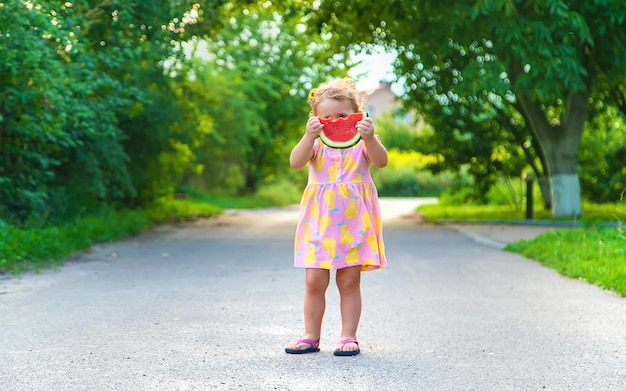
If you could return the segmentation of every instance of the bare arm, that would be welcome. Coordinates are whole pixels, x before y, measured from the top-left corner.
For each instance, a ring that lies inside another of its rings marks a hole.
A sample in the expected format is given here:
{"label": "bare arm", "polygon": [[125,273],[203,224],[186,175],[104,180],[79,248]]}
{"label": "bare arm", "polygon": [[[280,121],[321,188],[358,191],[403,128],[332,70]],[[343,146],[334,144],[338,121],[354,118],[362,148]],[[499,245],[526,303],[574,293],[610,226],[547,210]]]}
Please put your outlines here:
{"label": "bare arm", "polygon": [[313,146],[315,140],[318,136],[323,126],[322,125],[317,117],[311,117],[307,122],[305,134],[292,150],[290,156],[290,166],[295,169],[303,168],[314,156]]}
{"label": "bare arm", "polygon": [[365,118],[358,122],[356,127],[365,143],[367,150],[367,154],[369,159],[374,166],[378,168],[384,168],[388,163],[388,154],[386,149],[375,135],[374,132],[374,125],[371,118]]}
{"label": "bare arm", "polygon": [[379,139],[375,137],[370,140],[365,142],[367,150],[367,154],[371,162],[375,167],[379,168],[383,168],[387,166],[388,162],[388,154],[386,149],[379,140]]}

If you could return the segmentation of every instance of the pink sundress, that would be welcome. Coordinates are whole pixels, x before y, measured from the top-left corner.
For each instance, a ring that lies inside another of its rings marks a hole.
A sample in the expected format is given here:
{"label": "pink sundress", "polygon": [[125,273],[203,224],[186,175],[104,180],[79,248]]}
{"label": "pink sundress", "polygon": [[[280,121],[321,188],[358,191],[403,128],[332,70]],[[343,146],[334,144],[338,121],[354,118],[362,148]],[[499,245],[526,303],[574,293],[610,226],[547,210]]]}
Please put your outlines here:
{"label": "pink sundress", "polygon": [[384,249],[381,218],[377,191],[370,174],[370,163],[367,159],[366,147],[362,140],[352,147],[343,149],[330,148],[317,139],[314,145],[314,156],[309,165],[308,183],[304,191],[300,205],[300,214],[296,230],[294,263],[296,267],[328,269],[339,269],[359,265],[363,271],[379,269],[387,265]]}

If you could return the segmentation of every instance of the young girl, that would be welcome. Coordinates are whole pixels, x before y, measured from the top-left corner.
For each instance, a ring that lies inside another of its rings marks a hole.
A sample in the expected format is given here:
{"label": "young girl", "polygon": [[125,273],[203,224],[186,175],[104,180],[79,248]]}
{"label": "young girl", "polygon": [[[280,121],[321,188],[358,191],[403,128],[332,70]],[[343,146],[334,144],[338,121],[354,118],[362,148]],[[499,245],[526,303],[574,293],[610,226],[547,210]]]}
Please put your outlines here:
{"label": "young girl", "polygon": [[369,118],[364,118],[355,125],[362,138],[356,145],[343,149],[331,148],[322,143],[318,137],[323,127],[319,118],[335,120],[348,117],[351,113],[363,112],[362,102],[353,81],[349,79],[338,79],[323,85],[309,94],[309,102],[312,108],[304,135],[290,153],[290,166],[299,170],[309,163],[309,179],[301,200],[300,215],[295,238],[295,266],[306,268],[304,304],[305,335],[285,348],[285,352],[295,354],[318,352],[322,321],[325,310],[325,294],[330,278],[330,270],[336,270],[336,283],[339,289],[342,326],[340,342],[334,351],[334,355],[349,356],[360,354],[360,349],[356,335],[361,312],[360,272],[384,268],[387,263],[384,252],[382,228],[377,192],[369,172],[370,164],[380,168],[387,166],[388,159],[387,151],[375,134],[373,121]]}

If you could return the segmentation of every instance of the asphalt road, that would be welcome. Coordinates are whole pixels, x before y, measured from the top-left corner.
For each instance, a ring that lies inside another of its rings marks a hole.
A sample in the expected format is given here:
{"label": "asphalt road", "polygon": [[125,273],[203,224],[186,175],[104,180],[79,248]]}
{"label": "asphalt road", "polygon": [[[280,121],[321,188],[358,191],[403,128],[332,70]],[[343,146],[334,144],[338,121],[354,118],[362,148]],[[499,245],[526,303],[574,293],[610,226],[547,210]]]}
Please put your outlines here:
{"label": "asphalt road", "polygon": [[102,245],[74,258],[59,270],[25,274],[19,278],[0,276],[0,390],[365,390],[626,390],[626,300],[594,286],[563,277],[537,263],[490,246],[448,227],[421,224],[417,218],[405,215],[419,200],[383,200],[385,235],[389,268],[365,273],[362,280],[364,305],[359,334],[363,354],[349,358],[333,357],[332,351],[339,339],[340,323],[337,289],[330,283],[320,354],[286,355],[282,348],[302,333],[303,270],[292,268],[292,247],[297,211],[292,208],[230,213],[218,218],[180,225],[164,226],[127,241]]}

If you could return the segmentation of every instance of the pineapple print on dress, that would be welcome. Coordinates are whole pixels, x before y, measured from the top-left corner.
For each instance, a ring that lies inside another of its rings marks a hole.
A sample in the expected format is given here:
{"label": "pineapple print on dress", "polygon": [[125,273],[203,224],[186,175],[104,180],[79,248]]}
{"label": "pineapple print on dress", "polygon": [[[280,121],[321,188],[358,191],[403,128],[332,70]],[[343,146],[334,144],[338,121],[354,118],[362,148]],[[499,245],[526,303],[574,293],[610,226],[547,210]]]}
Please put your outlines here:
{"label": "pineapple print on dress", "polygon": [[305,260],[307,266],[311,266],[315,264],[317,261],[316,251],[316,247],[313,245],[311,245],[308,250],[306,254]]}
{"label": "pineapple print on dress", "polygon": [[353,265],[358,263],[359,261],[359,257],[358,248],[354,247],[349,250],[349,251],[346,256],[345,262],[349,265]]}
{"label": "pineapple print on dress", "polygon": [[339,162],[338,160],[332,163],[328,168],[328,179],[329,183],[333,183],[336,182],[339,176]]}
{"label": "pineapple print on dress", "polygon": [[320,235],[324,235],[330,226],[332,222],[332,221],[331,217],[327,214],[325,214],[320,217],[319,227],[319,231],[318,229]]}
{"label": "pineapple print on dress", "polygon": [[320,268],[323,269],[331,270],[334,269],[334,266],[332,262],[330,261],[322,261],[320,264]]}
{"label": "pineapple print on dress", "polygon": [[329,260],[331,261],[335,260],[336,256],[336,240],[332,238],[326,238],[322,240],[322,245],[326,251],[328,255]]}
{"label": "pineapple print on dress", "polygon": [[349,203],[345,211],[345,217],[349,219],[353,219],[357,217],[359,213],[359,211],[357,205],[357,200],[353,197],[349,202]]}
{"label": "pineapple print on dress", "polygon": [[365,234],[367,234],[371,228],[371,215],[368,213],[363,213],[362,216],[362,221],[361,232]]}
{"label": "pineapple print on dress", "polygon": [[326,203],[327,210],[333,213],[337,211],[335,204],[336,192],[331,190],[330,190],[325,193],[324,198]]}
{"label": "pineapple print on dress", "polygon": [[356,160],[349,154],[344,155],[343,168],[346,173],[347,172],[352,172],[356,171],[358,164]]}
{"label": "pineapple print on dress", "polygon": [[314,169],[318,171],[322,171],[325,163],[323,158],[320,156],[319,158],[314,160],[313,165]]}
{"label": "pineapple print on dress", "polygon": [[311,206],[310,216],[312,220],[317,220],[319,217],[319,207],[320,209],[319,201],[316,199],[314,199],[312,207]]}
{"label": "pineapple print on dress", "polygon": [[376,236],[377,235],[370,235],[369,237],[368,235],[367,241],[373,253],[377,255],[378,254],[379,254],[378,240]]}
{"label": "pineapple print on dress", "polygon": [[372,191],[376,191],[370,187],[371,188],[367,189],[369,190],[364,192],[365,195],[365,199],[368,201],[370,201],[372,197]]}
{"label": "pineapple print on dress", "polygon": [[344,224],[341,225],[340,243],[344,245],[349,245],[353,243],[354,239],[351,233],[350,232],[348,225]]}
{"label": "pineapple print on dress", "polygon": [[336,187],[338,187],[338,191],[340,196],[345,199],[346,199],[350,197],[350,192],[348,185],[349,186],[350,185],[341,183]]}
{"label": "pineapple print on dress", "polygon": [[312,241],[312,235],[311,228],[309,224],[306,224],[306,227],[304,231],[304,235],[303,237],[304,243],[311,243]]}

